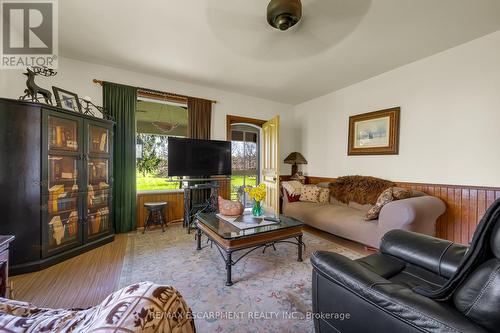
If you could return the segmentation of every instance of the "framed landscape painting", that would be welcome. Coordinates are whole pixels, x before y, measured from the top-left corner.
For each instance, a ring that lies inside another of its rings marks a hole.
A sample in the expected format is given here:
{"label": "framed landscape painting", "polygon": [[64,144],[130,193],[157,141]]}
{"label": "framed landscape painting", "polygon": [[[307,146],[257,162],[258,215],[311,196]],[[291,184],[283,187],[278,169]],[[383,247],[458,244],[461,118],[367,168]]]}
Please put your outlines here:
{"label": "framed landscape painting", "polygon": [[348,155],[383,155],[398,154],[399,150],[399,135],[400,113],[400,107],[388,109],[352,116],[349,119]]}

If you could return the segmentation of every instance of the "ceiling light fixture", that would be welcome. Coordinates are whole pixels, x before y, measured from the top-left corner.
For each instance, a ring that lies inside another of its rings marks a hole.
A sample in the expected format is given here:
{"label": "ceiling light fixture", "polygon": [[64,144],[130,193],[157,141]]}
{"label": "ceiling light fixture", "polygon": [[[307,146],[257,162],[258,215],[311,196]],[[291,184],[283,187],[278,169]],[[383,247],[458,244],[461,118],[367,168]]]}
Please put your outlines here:
{"label": "ceiling light fixture", "polygon": [[272,27],[280,30],[285,31],[297,24],[300,20],[302,16],[302,5],[300,0],[271,0],[267,8],[267,21]]}

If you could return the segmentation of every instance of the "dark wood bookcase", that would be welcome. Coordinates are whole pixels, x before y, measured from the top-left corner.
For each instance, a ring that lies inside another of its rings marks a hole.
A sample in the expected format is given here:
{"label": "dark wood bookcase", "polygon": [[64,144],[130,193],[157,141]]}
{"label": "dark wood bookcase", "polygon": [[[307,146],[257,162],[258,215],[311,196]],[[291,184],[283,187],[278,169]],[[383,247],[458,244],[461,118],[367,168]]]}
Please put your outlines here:
{"label": "dark wood bookcase", "polygon": [[10,273],[14,275],[39,270],[106,243],[114,240],[112,203],[113,167],[113,122],[42,104],[0,99],[0,214],[0,234],[16,235],[10,247]]}

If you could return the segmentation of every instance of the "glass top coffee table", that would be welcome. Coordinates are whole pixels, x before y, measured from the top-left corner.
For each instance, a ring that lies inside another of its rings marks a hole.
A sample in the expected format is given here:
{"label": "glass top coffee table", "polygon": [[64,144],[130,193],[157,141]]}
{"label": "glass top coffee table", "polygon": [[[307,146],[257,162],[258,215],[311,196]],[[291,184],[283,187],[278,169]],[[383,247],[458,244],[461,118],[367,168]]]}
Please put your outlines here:
{"label": "glass top coffee table", "polygon": [[[232,285],[231,267],[244,257],[255,250],[261,248],[273,247],[275,250],[275,244],[280,243],[290,243],[298,246],[298,261],[302,261],[302,248],[305,246],[302,240],[303,233],[302,232],[303,223],[295,219],[280,215],[279,222],[263,226],[259,226],[249,229],[240,229],[224,219],[219,217],[214,213],[199,213],[196,215],[197,237],[197,250],[201,250],[201,240],[202,234],[206,235],[211,242],[215,244],[225,263],[227,273],[226,280],[227,287]],[[242,250],[248,250],[235,260],[233,260],[233,253]]]}

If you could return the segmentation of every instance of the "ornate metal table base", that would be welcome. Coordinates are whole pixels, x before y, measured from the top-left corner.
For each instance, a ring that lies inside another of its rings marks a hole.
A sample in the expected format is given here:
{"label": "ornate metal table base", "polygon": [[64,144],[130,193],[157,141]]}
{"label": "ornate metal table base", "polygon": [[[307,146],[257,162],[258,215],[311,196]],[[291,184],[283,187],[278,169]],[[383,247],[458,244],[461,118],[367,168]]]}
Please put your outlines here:
{"label": "ornate metal table base", "polygon": [[[287,243],[297,245],[298,253],[297,261],[302,262],[303,247],[305,250],[305,245],[302,240],[303,236],[301,231],[297,232],[293,235],[288,234],[280,237],[278,233],[274,234],[270,233],[267,242],[265,239],[258,243],[249,239],[248,245],[241,244],[241,245],[233,247],[224,246],[221,241],[221,238],[217,239],[216,235],[204,230],[204,226],[200,227],[198,224],[196,235],[197,247],[198,251],[202,249],[201,240],[202,234],[206,234],[211,247],[215,244],[217,249],[224,261],[226,269],[226,286],[230,286],[233,285],[232,278],[232,266],[236,265],[239,261],[252,252],[263,247],[263,254],[268,247],[272,247],[276,250],[275,244],[282,243]],[[234,261],[233,259],[233,253],[244,250],[248,250]],[[293,238],[295,241],[289,240]]]}

